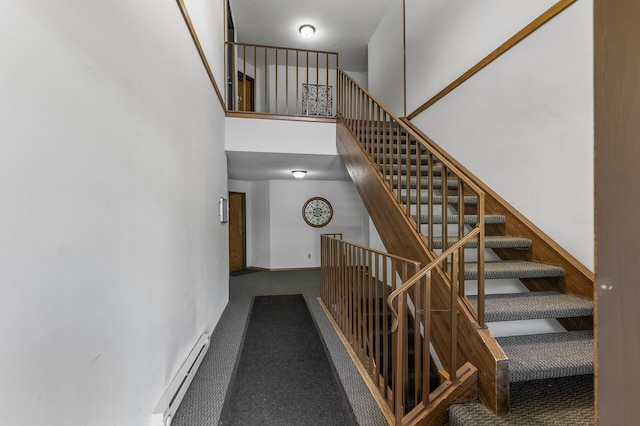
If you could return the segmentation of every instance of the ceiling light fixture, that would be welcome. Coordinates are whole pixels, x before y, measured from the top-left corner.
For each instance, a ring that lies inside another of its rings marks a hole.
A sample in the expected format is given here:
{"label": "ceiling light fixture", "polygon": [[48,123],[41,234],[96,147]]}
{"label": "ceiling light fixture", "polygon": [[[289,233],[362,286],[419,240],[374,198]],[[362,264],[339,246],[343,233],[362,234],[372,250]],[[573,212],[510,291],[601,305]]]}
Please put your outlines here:
{"label": "ceiling light fixture", "polygon": [[300,179],[304,178],[307,172],[308,171],[300,170],[294,170],[291,172],[296,179]]}
{"label": "ceiling light fixture", "polygon": [[300,34],[305,38],[310,38],[315,32],[315,27],[311,25],[307,24],[303,25],[299,28],[299,30]]}

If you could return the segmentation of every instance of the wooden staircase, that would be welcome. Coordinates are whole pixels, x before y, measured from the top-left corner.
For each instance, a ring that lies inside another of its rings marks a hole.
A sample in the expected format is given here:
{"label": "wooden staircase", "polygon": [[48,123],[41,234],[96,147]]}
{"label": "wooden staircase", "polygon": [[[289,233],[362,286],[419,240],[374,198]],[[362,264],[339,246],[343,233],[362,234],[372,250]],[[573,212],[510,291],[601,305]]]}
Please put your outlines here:
{"label": "wooden staircase", "polygon": [[[484,237],[471,240],[466,245],[461,267],[461,291],[458,299],[457,344],[460,356],[454,366],[448,365],[446,348],[451,343],[446,330],[447,320],[433,321],[430,332],[433,346],[442,363],[453,371],[468,361],[478,369],[478,399],[496,415],[507,415],[510,405],[510,383],[593,373],[593,274],[410,123],[394,116],[347,76],[342,73],[340,90],[343,97],[337,128],[337,147],[386,248],[391,253],[428,264],[465,234],[470,227],[482,226]],[[485,323],[541,319],[556,319],[566,331],[520,336],[494,337]],[[525,291],[505,294],[492,288],[492,280],[517,279]],[[435,286],[433,306],[442,306],[446,297],[446,289]],[[349,105],[355,98],[356,106]]]}

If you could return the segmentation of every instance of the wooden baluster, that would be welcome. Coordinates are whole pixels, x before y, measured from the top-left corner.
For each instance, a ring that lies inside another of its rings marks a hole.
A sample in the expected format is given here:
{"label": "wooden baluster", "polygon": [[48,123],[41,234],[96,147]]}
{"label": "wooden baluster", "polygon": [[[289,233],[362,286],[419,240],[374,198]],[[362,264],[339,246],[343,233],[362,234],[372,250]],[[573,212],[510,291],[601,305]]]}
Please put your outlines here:
{"label": "wooden baluster", "polygon": [[462,247],[452,253],[453,258],[451,264],[451,273],[452,277],[451,284],[450,305],[451,337],[451,352],[450,356],[451,362],[450,380],[454,383],[457,383],[457,303],[458,267],[458,251],[465,249]]}
{"label": "wooden baluster", "polygon": [[[407,184],[405,190],[405,197],[406,201],[405,206],[405,210],[407,218],[411,218],[411,205],[410,201],[411,189],[411,181],[412,175],[410,166],[411,158],[411,150],[412,144],[411,138],[408,132],[404,129],[404,137],[406,138],[405,145],[405,150],[404,163],[405,169],[404,173]],[[399,167],[401,171],[404,162],[400,162]]]}
{"label": "wooden baluster", "polygon": [[370,373],[372,377],[374,376],[376,363],[375,363],[374,340],[374,330],[373,295],[373,290],[370,270],[372,263],[372,252],[369,250],[365,269],[365,275],[367,282],[367,293],[368,311],[368,331],[369,329],[368,338],[368,358]]}
{"label": "wooden baluster", "polygon": [[274,112],[278,114],[278,61],[278,53],[279,49],[275,47],[275,108]]}
{"label": "wooden baluster", "polygon": [[434,166],[434,157],[432,153],[428,153],[428,177],[427,175],[428,182],[427,194],[428,198],[428,243],[429,249],[434,250],[434,207],[434,174],[433,170]]}
{"label": "wooden baluster", "polygon": [[423,279],[425,284],[423,305],[424,313],[423,317],[424,319],[423,354],[423,373],[422,388],[424,391],[422,399],[426,406],[430,401],[430,371],[431,367],[430,346],[430,339],[432,322],[431,305],[431,290],[432,284],[430,271]]}
{"label": "wooden baluster", "polygon": [[[458,240],[463,239],[465,224],[464,226],[465,203],[464,201],[465,185],[462,179],[458,176],[458,206],[457,204],[459,215]],[[459,284],[458,293],[461,297],[465,297],[465,286],[464,265],[465,259],[464,252],[465,254],[464,247],[460,250],[458,270],[462,272],[459,275]]]}
{"label": "wooden baluster", "polygon": [[316,52],[316,96],[315,101],[316,105],[315,110],[315,115],[319,115],[319,65],[320,67],[319,60],[319,52]]}
{"label": "wooden baluster", "polygon": [[309,94],[310,96],[309,89],[309,53],[307,50],[306,55],[306,84],[305,105],[305,114],[309,116]]}
{"label": "wooden baluster", "polygon": [[[326,116],[330,116],[329,111],[330,111],[330,107],[329,88],[330,88],[329,81],[329,55],[327,52],[325,55],[325,66],[326,74],[325,78],[326,88],[326,93],[325,108],[324,115]],[[332,104],[333,97],[331,97],[331,102]]]}
{"label": "wooden baluster", "polygon": [[[416,229],[420,234],[421,230],[421,216],[422,212],[421,207],[421,196],[422,174],[422,166],[421,162],[422,154],[422,146],[416,139],[416,185],[417,183],[416,190]],[[406,167],[410,167],[409,163]]]}
{"label": "wooden baluster", "polygon": [[232,82],[232,107],[234,111],[238,111],[238,101],[236,91],[237,84],[235,83],[237,78],[236,63],[237,58],[236,57],[236,51],[237,47],[235,43],[232,43],[232,74],[230,78]]}
{"label": "wooden baluster", "polygon": [[387,301],[389,296],[388,285],[388,267],[389,259],[385,256],[382,270],[383,292],[383,305],[382,309],[383,311],[382,316],[385,320],[383,323],[382,354],[383,361],[382,364],[382,373],[385,381],[383,383],[385,399],[389,400],[389,395],[386,383],[388,382],[391,372],[389,370],[389,331],[389,325],[386,320],[387,319],[389,314]]}
{"label": "wooden baluster", "polygon": [[[442,251],[445,252],[449,245],[448,242],[448,171],[446,165],[442,162],[442,174],[441,178],[442,186],[441,193],[442,191],[442,213]],[[446,259],[445,262],[444,268],[443,268],[446,273],[450,272],[448,259]],[[450,273],[448,276],[450,277]]]}
{"label": "wooden baluster", "polygon": [[289,79],[289,49],[286,49],[285,52],[285,114],[288,115],[289,113]]}
{"label": "wooden baluster", "polygon": [[268,80],[268,71],[267,73],[268,67],[268,50],[265,46],[264,51],[264,62],[265,84],[265,91],[264,102],[265,112],[271,112],[269,107],[268,104],[268,85],[269,87]]}
{"label": "wooden baluster", "polygon": [[478,291],[478,322],[481,328],[485,328],[485,291],[484,256],[485,234],[484,216],[485,210],[485,205],[484,194],[478,196],[478,227],[480,227],[478,246]]}

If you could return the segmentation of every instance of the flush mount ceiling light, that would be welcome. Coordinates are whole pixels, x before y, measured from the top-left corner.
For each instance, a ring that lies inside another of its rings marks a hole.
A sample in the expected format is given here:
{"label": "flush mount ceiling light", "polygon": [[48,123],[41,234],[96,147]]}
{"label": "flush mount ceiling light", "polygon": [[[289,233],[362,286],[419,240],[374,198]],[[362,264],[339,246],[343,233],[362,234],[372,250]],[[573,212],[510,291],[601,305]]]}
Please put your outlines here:
{"label": "flush mount ceiling light", "polygon": [[294,170],[291,172],[295,178],[300,179],[304,178],[307,172],[308,171],[300,170]]}
{"label": "flush mount ceiling light", "polygon": [[315,32],[315,27],[311,25],[307,24],[303,25],[299,28],[299,30],[300,34],[305,38],[310,38]]}

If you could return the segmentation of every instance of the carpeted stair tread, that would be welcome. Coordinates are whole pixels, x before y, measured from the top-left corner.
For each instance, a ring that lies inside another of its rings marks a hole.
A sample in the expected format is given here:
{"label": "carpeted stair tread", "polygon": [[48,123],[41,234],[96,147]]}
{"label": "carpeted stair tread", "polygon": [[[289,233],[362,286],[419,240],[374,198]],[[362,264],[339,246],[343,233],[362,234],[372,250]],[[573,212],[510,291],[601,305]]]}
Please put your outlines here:
{"label": "carpeted stair tread", "polygon": [[580,375],[593,374],[594,359],[593,330],[580,330],[566,332],[517,336],[500,337],[496,339],[509,359],[510,382],[518,382]]}
{"label": "carpeted stair tread", "polygon": [[[529,239],[521,237],[503,236],[485,236],[485,248],[509,248],[526,249],[532,246],[532,241]],[[433,245],[436,250],[442,249],[442,237],[433,237]],[[465,248],[477,248],[478,244],[478,239],[473,239],[465,244]],[[447,237],[448,245],[449,247],[459,240],[455,237]]]}
{"label": "carpeted stair tread", "polygon": [[[515,260],[504,260],[506,261],[485,262],[484,266],[485,274],[485,279],[529,278],[539,278],[560,277],[564,275],[564,270],[556,266],[527,261]],[[478,274],[478,265],[474,262],[465,263],[465,280],[477,280]]]}
{"label": "carpeted stair tread", "polygon": [[[484,220],[485,224],[501,224],[505,223],[506,219],[504,215],[485,215]],[[464,215],[464,224],[476,224],[478,221],[478,215]],[[458,215],[447,215],[447,224],[456,224],[460,221]],[[443,224],[443,219],[442,215],[433,215],[433,224]],[[421,215],[421,224],[428,224],[429,222],[427,215]]]}
{"label": "carpeted stair tread", "polygon": [[[472,196],[464,196],[463,199],[465,205],[476,205],[479,197],[471,195]],[[459,197],[456,195],[448,195],[447,198],[448,204],[453,204],[457,205],[459,201]],[[442,195],[434,194],[433,199],[433,204],[442,204],[443,200]],[[429,200],[428,195],[421,195],[420,199],[422,205],[429,205]],[[409,198],[411,204],[416,204],[417,196],[412,194]],[[401,197],[401,202],[406,203],[407,198],[404,193]]]}
{"label": "carpeted stair tread", "polygon": [[[537,292],[485,295],[485,322],[513,321],[537,319],[562,318],[588,316],[593,315],[593,302],[575,296],[552,291],[542,291]],[[469,301],[477,308],[477,296],[468,296]]]}
{"label": "carpeted stair tread", "polygon": [[449,409],[449,426],[519,426],[542,425],[569,426],[585,426],[595,424],[594,407],[593,375],[582,375],[561,378],[512,383],[510,387],[510,397],[511,407],[508,415],[501,417],[496,416],[480,403],[474,402],[452,405]]}

